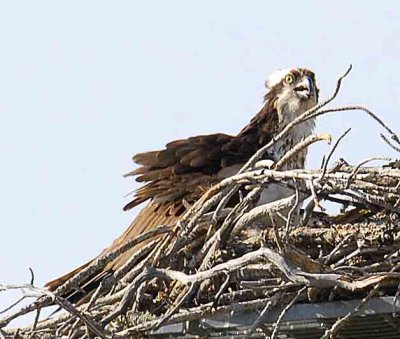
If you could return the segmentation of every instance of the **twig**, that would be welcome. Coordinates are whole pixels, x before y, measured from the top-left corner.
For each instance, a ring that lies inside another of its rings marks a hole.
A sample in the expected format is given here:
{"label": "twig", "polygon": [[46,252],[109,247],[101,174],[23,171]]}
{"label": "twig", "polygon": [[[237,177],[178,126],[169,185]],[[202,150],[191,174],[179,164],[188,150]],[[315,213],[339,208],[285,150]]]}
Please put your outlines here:
{"label": "twig", "polygon": [[265,306],[256,320],[251,327],[247,332],[245,336],[245,339],[249,339],[257,328],[265,322],[266,317],[270,311],[274,308],[282,301],[283,293],[276,293],[271,299]]}
{"label": "twig", "polygon": [[0,311],[0,314],[3,314],[7,312],[14,307],[24,300],[27,297],[23,296],[22,297],[12,304],[3,310]]}
{"label": "twig", "polygon": [[35,276],[34,278],[34,273],[31,267],[29,267],[29,269],[31,276],[30,285],[34,286],[32,285],[34,285],[34,280]]}
{"label": "twig", "polygon": [[194,284],[190,284],[188,289],[182,295],[176,303],[174,307],[166,313],[164,317],[161,318],[154,328],[155,330],[159,328],[169,320],[182,306],[187,300],[190,295],[192,295],[195,290],[198,286],[198,283],[192,283]]}
{"label": "twig", "polygon": [[272,224],[275,238],[276,243],[280,253],[283,253],[284,251],[284,245],[280,237],[278,228],[277,227],[274,217],[271,212],[269,212],[269,216]]}
{"label": "twig", "polygon": [[[329,113],[337,112],[354,111],[361,111],[365,113],[371,117],[388,132],[389,132],[391,136],[391,139],[398,143],[400,143],[399,138],[396,133],[385,124],[375,113],[364,107],[359,105],[355,105],[353,106],[347,106],[336,108],[326,109],[312,112],[307,118],[309,119],[313,119],[321,115],[323,115]],[[388,142],[387,138],[383,137],[386,142]]]}
{"label": "twig", "polygon": [[358,164],[350,174],[346,182],[345,189],[348,189],[350,186],[350,184],[356,174],[361,167],[362,166],[370,162],[380,160],[386,161],[390,161],[392,159],[385,157],[371,157],[365,160],[364,160]]}
{"label": "twig", "polygon": [[324,163],[324,164],[320,179],[321,180],[323,179],[326,173],[328,165],[330,161],[331,157],[335,151],[341,141],[351,130],[351,128],[349,128],[341,135],[332,147],[328,154]]}
{"label": "twig", "polygon": [[231,237],[236,236],[243,228],[260,219],[269,216],[270,214],[292,206],[296,201],[296,196],[295,194],[286,198],[280,199],[264,205],[258,206],[254,208],[250,211],[242,215],[236,223],[232,232]]}
{"label": "twig", "polygon": [[352,232],[351,234],[349,234],[340,241],[328,255],[323,258],[321,258],[321,260],[325,265],[329,264],[329,263],[331,259],[346,243],[355,236]]}
{"label": "twig", "polygon": [[293,179],[295,190],[295,201],[292,207],[288,213],[287,218],[285,229],[285,234],[284,239],[285,237],[285,242],[288,243],[289,241],[289,236],[291,220],[293,213],[299,208],[300,200],[300,195],[297,180],[295,179]]}
{"label": "twig", "polygon": [[334,337],[334,336],[339,330],[341,328],[350,320],[350,318],[360,313],[367,304],[371,298],[373,298],[377,293],[381,287],[381,284],[377,284],[368,294],[365,298],[362,299],[361,303],[345,316],[337,320],[334,324],[330,329],[326,330],[324,334],[320,339],[329,339]]}
{"label": "twig", "polygon": [[[326,330],[324,334],[320,339],[329,339],[333,337],[338,331],[341,328],[348,322],[350,318],[356,315],[362,311],[369,301],[371,299],[375,296],[382,287],[382,283],[380,280],[368,294],[365,298],[363,298],[359,305],[356,307],[345,316],[344,317],[339,319],[334,323],[330,329]],[[398,267],[397,265],[390,270],[390,273],[394,272]]]}
{"label": "twig", "polygon": [[[196,307],[190,308],[174,315],[165,323],[165,325],[174,323],[178,323],[184,321],[189,321],[194,320],[201,319],[208,315],[213,314],[226,314],[232,312],[240,312],[258,309],[265,306],[271,299],[269,298],[264,298],[260,299],[228,304],[230,305],[219,306],[216,310],[212,308],[212,302]],[[158,320],[153,320],[147,322],[141,323],[130,328],[128,328],[114,335],[114,339],[120,339],[125,338],[129,335],[136,334],[139,332],[144,332],[152,328],[157,324]]]}
{"label": "twig", "polygon": [[308,137],[301,141],[291,149],[276,163],[274,167],[275,169],[279,169],[283,168],[288,161],[294,156],[312,144],[319,141],[327,141],[329,145],[330,144],[332,139],[330,134],[324,133],[319,133],[321,134],[316,134],[308,136]]}
{"label": "twig", "polygon": [[274,325],[274,326],[270,339],[275,339],[276,335],[278,335],[279,329],[280,324],[282,320],[291,307],[295,304],[301,295],[306,289],[307,287],[305,286],[300,289],[292,300],[288,303],[284,309],[283,309]]}
{"label": "twig", "polygon": [[218,304],[218,302],[222,294],[228,285],[231,280],[231,275],[228,273],[226,273],[226,278],[224,282],[221,286],[219,290],[215,296],[215,297],[212,308],[213,307],[215,309]]}
{"label": "twig", "polygon": [[383,140],[393,149],[398,152],[400,152],[400,148],[394,145],[390,141],[386,136],[381,133],[380,135]]}
{"label": "twig", "polygon": [[47,296],[56,302],[57,304],[70,313],[83,321],[93,333],[103,339],[107,338],[105,334],[101,331],[92,319],[86,315],[78,311],[71,303],[64,299],[47,290],[36,287],[29,284],[19,284],[15,285],[0,285],[0,290],[19,289],[27,297],[36,297]]}
{"label": "twig", "polygon": [[64,295],[72,290],[76,286],[85,279],[95,272],[102,269],[110,262],[114,260],[122,254],[138,244],[147,240],[157,235],[164,234],[172,231],[172,227],[163,225],[162,225],[143,234],[125,243],[117,249],[99,257],[91,264],[87,267],[83,269],[76,275],[65,283],[56,289],[54,293],[56,295]]}

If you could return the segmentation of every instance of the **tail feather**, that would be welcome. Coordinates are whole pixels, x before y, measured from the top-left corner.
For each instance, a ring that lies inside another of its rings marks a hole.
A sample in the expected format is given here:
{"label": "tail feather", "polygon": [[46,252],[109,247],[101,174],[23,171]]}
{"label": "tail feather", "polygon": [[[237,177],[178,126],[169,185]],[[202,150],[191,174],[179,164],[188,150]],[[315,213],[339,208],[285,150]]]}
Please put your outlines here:
{"label": "tail feather", "polygon": [[[139,235],[159,225],[170,224],[177,220],[178,216],[174,214],[166,213],[170,209],[171,205],[167,205],[160,213],[158,204],[150,204],[142,210],[124,233],[119,237],[107,248],[102,251],[99,256],[89,261],[83,265],[64,275],[47,283],[45,287],[51,291],[55,291],[60,286],[77,274],[92,263],[100,256],[102,256],[114,250],[130,240],[135,238]],[[83,303],[99,285],[103,279],[111,274],[124,265],[135,252],[151,240],[149,239],[130,249],[109,263],[104,267],[95,272],[79,284],[80,289],[74,290],[61,297],[68,299],[72,303]]]}
{"label": "tail feather", "polygon": [[93,262],[93,260],[90,260],[90,261],[84,264],[70,272],[47,283],[45,285],[46,288],[51,291],[55,291],[56,289],[74,276]]}

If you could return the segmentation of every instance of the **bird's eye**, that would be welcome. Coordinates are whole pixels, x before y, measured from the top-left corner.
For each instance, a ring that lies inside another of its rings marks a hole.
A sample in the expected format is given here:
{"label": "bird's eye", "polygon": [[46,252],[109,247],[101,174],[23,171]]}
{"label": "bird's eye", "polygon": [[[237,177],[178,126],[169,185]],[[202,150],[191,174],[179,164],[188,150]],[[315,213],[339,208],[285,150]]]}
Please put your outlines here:
{"label": "bird's eye", "polygon": [[286,84],[290,84],[289,85],[293,83],[294,81],[294,76],[291,74],[287,74],[289,75],[286,75],[284,80]]}

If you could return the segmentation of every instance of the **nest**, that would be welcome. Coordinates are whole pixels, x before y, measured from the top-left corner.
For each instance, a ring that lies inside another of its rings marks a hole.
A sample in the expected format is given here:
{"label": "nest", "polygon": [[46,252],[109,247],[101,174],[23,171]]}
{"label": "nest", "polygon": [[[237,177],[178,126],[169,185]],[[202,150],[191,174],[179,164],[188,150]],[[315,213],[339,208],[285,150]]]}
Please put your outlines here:
{"label": "nest", "polygon": [[[259,317],[247,334],[249,336],[262,325],[266,314],[279,305],[285,305],[270,335],[275,338],[279,332],[279,323],[290,308],[297,303],[363,298],[361,304],[326,331],[323,337],[328,338],[339,330],[345,322],[358,313],[370,299],[378,294],[396,296],[400,280],[399,264],[400,260],[400,162],[390,162],[378,167],[365,166],[375,157],[353,166],[343,161],[330,165],[330,159],[338,144],[347,132],[332,146],[319,170],[283,170],[286,162],[300,151],[315,142],[331,140],[327,134],[312,135],[298,144],[271,168],[264,168],[258,161],[270,146],[300,122],[330,112],[360,110],[365,112],[383,127],[389,136],[382,135],[387,144],[397,150],[400,143],[395,133],[372,112],[360,105],[328,109],[323,108],[336,97],[345,73],[338,81],[334,94],[321,104],[306,112],[291,123],[263,149],[259,150],[238,174],[224,180],[210,190],[174,225],[163,225],[140,236],[98,259],[64,284],[53,293],[30,284],[0,286],[0,290],[22,289],[27,297],[36,296],[38,300],[0,320],[0,336],[33,337],[56,337],[67,335],[71,338],[87,336],[106,338],[144,337],[167,324],[195,321],[212,315],[253,310],[262,310]],[[84,304],[74,305],[62,297],[72,291],[92,273],[138,244],[142,244],[126,265],[104,280],[94,293],[87,297]],[[256,207],[256,203],[264,187],[272,183],[291,188],[293,194],[286,198]],[[14,329],[6,327],[11,321],[30,312],[37,312],[35,323],[27,328]],[[56,303],[67,312],[39,321],[40,310]],[[340,207],[340,212],[335,214],[324,209],[325,201]],[[243,197],[236,206],[228,208],[227,204],[234,195],[239,193]]]}

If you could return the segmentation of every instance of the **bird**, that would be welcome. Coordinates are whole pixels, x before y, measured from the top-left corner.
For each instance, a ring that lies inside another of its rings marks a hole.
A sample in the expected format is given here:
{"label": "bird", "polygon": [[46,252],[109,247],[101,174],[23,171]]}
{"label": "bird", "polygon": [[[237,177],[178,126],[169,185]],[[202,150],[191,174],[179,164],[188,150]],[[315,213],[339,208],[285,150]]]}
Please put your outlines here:
{"label": "bird", "polygon": [[[109,253],[135,237],[160,225],[172,224],[179,220],[187,210],[192,205],[203,195],[205,191],[225,178],[237,173],[256,151],[268,143],[294,119],[317,104],[319,91],[314,72],[306,68],[276,69],[266,80],[265,85],[267,89],[261,109],[237,135],[230,135],[221,133],[195,136],[167,143],[164,149],[136,154],[132,159],[139,167],[124,176],[135,176],[137,181],[143,184],[135,193],[134,198],[122,209],[129,210],[141,204],[146,204],[121,236],[114,240],[112,244],[101,252],[99,256]],[[310,119],[292,128],[285,137],[277,141],[266,153],[263,159],[276,162],[291,148],[303,139],[312,134],[315,127],[315,119]],[[134,247],[110,263],[100,271],[96,272],[80,285],[80,290],[91,291],[100,283],[103,278],[110,275],[123,265],[138,248]],[[264,204],[288,196],[287,188],[279,188],[272,185],[263,191],[257,205]],[[72,271],[45,284],[48,290],[53,291],[93,262],[97,257]],[[286,169],[304,168],[307,150],[302,150],[285,165]]]}

